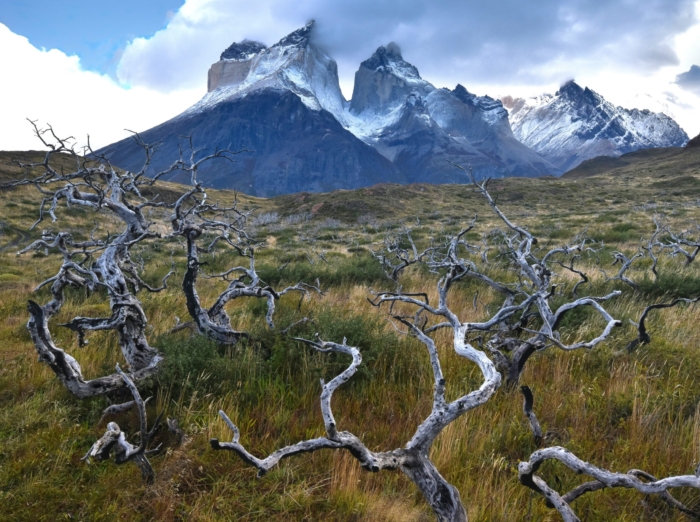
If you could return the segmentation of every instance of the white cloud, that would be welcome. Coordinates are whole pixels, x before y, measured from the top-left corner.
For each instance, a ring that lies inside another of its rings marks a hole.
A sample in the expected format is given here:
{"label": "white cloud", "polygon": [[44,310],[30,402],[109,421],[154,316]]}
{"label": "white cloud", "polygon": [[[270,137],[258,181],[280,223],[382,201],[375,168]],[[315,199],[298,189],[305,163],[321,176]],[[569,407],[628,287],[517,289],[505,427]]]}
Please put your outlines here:
{"label": "white cloud", "polygon": [[261,0],[254,4],[245,0],[187,0],[165,28],[149,38],[137,38],[126,47],[117,71],[120,82],[166,91],[179,87],[205,87],[208,67],[217,60],[221,52],[235,40],[256,39],[270,45],[312,18],[316,18],[316,42],[338,61],[341,87],[347,98],[351,95],[354,71],[379,45],[397,41],[406,59],[418,67],[423,77],[438,86],[454,87],[458,82],[477,94],[522,96],[555,91],[564,81],[573,78],[622,106],[657,109],[664,106],[692,137],[700,131],[700,99],[671,85],[677,74],[700,62],[700,0],[541,0],[535,4],[512,0],[477,4],[460,0],[395,0],[391,1],[359,0],[349,3],[326,0],[300,0],[292,5],[284,0]]}
{"label": "white cloud", "polygon": [[204,89],[179,89],[167,94],[142,87],[127,89],[111,80],[108,76],[82,70],[78,56],[68,56],[57,49],[41,50],[31,45],[25,37],[16,34],[0,23],[0,69],[4,73],[0,88],[0,150],[16,150],[39,149],[43,146],[34,135],[26,118],[37,120],[41,124],[50,123],[60,136],[74,135],[79,145],[85,143],[88,133],[94,147],[103,146],[128,136],[126,128],[136,131],[143,131],[180,113],[204,94]]}
{"label": "white cloud", "polygon": [[187,0],[164,29],[149,38],[139,38],[127,45],[118,68],[119,81],[168,91],[177,86],[205,85],[207,68],[231,42],[248,38],[260,40],[269,45],[313,18],[317,20],[317,40],[338,62],[343,89],[347,94],[359,62],[369,57],[378,45],[396,41],[408,59],[428,78],[444,77],[446,82],[469,84],[494,81],[509,85],[538,84],[563,82],[573,68],[575,76],[604,67],[647,73],[680,62],[674,47],[674,39],[697,22],[693,0],[560,0],[472,2],[461,0],[357,0],[350,2],[331,0],[302,0],[292,3],[285,0]]}

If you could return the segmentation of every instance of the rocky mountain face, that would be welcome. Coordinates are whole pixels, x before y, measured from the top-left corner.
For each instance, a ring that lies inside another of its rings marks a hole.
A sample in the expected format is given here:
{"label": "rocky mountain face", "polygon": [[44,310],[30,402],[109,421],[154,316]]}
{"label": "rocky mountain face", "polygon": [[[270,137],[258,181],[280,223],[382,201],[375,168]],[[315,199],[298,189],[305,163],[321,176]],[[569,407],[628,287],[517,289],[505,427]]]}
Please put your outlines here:
{"label": "rocky mountain face", "polygon": [[[345,129],[333,114],[344,112],[346,103],[340,91],[336,63],[310,43],[312,22],[268,48],[257,42],[246,41],[230,46],[209,70],[209,92],[196,104],[175,118],[140,134],[145,143],[162,143],[152,162],[151,173],[166,168],[179,154],[180,136],[190,136],[196,148],[202,148],[197,157],[213,153],[216,149],[245,150],[231,162],[219,158],[205,163],[199,169],[198,178],[205,186],[232,189],[259,196],[271,196],[302,191],[322,192],[344,188],[357,188],[384,182],[406,183],[406,179],[390,161]],[[126,139],[100,150],[118,167],[137,170],[143,162],[143,152],[134,140]],[[176,172],[162,179],[172,181],[190,182]]]}
{"label": "rocky mountain face", "polygon": [[[459,84],[454,90],[436,88],[421,77],[417,68],[404,60],[396,44],[381,47],[358,67],[352,99],[346,102],[340,90],[336,62],[313,43],[313,21],[268,48],[263,43],[246,40],[230,45],[208,72],[208,92],[199,102],[169,121],[139,134],[145,143],[162,143],[152,162],[151,173],[168,167],[179,154],[181,136],[190,136],[201,157],[218,149],[245,150],[231,162],[219,159],[201,165],[197,179],[206,186],[240,190],[251,195],[268,196],[303,191],[322,191],[357,188],[383,182],[462,183],[468,177],[453,165],[471,166],[477,178],[492,177],[558,175],[572,164],[567,155],[578,144],[592,142],[597,145],[584,148],[584,153],[612,153],[621,142],[642,143],[641,139],[627,137],[627,126],[610,124],[614,107],[601,111],[596,93],[571,86],[563,88],[555,97],[559,104],[551,107],[522,100],[510,100],[511,117],[515,122],[513,134],[508,113],[501,101],[472,94]],[[143,152],[134,139],[126,139],[100,150],[117,166],[133,170],[141,168]],[[667,137],[673,121],[652,128],[648,111],[627,111],[624,124],[635,128],[635,136],[648,136],[645,147]],[[535,127],[529,114],[552,123],[545,126],[552,136],[541,142],[563,152],[551,153],[547,145],[535,150],[521,137]],[[174,172],[166,180],[187,182],[180,173]]]}
{"label": "rocky mountain face", "polygon": [[454,90],[436,88],[421,77],[416,67],[404,60],[397,45],[391,44],[380,48],[367,60],[363,62],[356,74],[352,99],[345,114],[339,116],[347,129],[392,161],[409,182],[453,183],[467,182],[467,175],[453,165],[471,166],[478,178],[487,177],[556,175],[562,173],[539,155],[518,141],[512,134],[508,120],[508,115],[501,102],[487,96],[476,97],[459,84]]}
{"label": "rocky mountain face", "polygon": [[613,105],[596,92],[569,81],[553,95],[544,95],[527,99],[507,97],[501,99],[509,112],[511,127],[516,138],[543,156],[556,166],[565,171],[572,169],[584,161],[599,156],[617,156],[641,149],[665,147],[682,147],[688,140],[688,136],[673,119],[662,113],[654,113],[647,110],[627,109]]}
{"label": "rocky mountain face", "polygon": [[686,148],[700,148],[700,133],[699,135],[692,139],[686,144]]}

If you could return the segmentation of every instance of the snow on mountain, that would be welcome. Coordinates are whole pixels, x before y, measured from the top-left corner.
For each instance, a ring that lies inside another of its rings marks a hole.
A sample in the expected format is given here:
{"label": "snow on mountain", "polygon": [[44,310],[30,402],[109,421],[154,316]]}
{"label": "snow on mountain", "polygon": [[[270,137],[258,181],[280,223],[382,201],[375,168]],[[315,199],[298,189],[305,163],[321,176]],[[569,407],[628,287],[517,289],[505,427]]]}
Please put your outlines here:
{"label": "snow on mountain", "polygon": [[[147,142],[163,142],[160,152],[150,168],[161,168],[179,154],[179,136],[189,135],[202,154],[223,148],[249,151],[230,162],[209,162],[200,168],[199,181],[215,188],[235,188],[250,194],[265,196],[302,191],[325,191],[340,188],[355,188],[381,182],[464,183],[468,177],[450,163],[471,166],[477,178],[488,177],[558,175],[561,171],[514,137],[502,103],[487,96],[476,96],[459,84],[454,90],[437,88],[421,77],[417,68],[405,60],[396,44],[379,47],[357,70],[352,100],[346,102],[340,90],[336,62],[313,43],[313,21],[269,47],[259,42],[245,40],[228,47],[208,72],[208,92],[201,100],[180,115],[140,135]],[[138,169],[143,155],[133,140],[122,140],[103,149],[118,167]],[[176,172],[168,180],[182,181]]]}
{"label": "snow on mountain", "polygon": [[[341,123],[347,104],[340,91],[336,63],[311,43],[312,22],[268,48],[258,42],[235,43],[222,53],[221,58],[209,71],[209,92],[196,104],[180,115],[139,135],[147,143],[163,143],[153,160],[149,172],[157,172],[179,155],[180,136],[190,136],[201,156],[213,153],[215,149],[246,150],[231,162],[219,160],[207,162],[200,167],[197,179],[206,186],[241,190],[245,193],[264,197],[303,191],[321,192],[370,186],[382,182],[405,183],[406,179],[390,161],[349,132]],[[127,138],[101,150],[115,165],[137,171],[143,161],[143,152],[133,140]],[[163,179],[187,183],[189,179],[180,172],[173,172]]]}
{"label": "snow on mountain", "polygon": [[598,156],[617,156],[643,148],[680,147],[688,141],[688,136],[673,119],[662,113],[655,113],[648,110],[627,109],[613,105],[596,92],[569,81],[554,95],[547,94],[527,99],[507,97],[501,99],[509,112],[511,127],[516,138],[543,156],[556,166],[566,171],[572,169],[583,161]]}
{"label": "snow on mountain", "polygon": [[268,89],[294,92],[310,110],[327,110],[333,114],[343,114],[346,103],[340,90],[336,62],[310,43],[314,22],[312,21],[305,26],[287,36],[269,48],[258,42],[246,41],[232,44],[221,56],[221,60],[213,65],[209,70],[208,93],[197,103],[184,112],[181,116],[186,117],[205,110],[222,102],[242,98],[253,92]]}
{"label": "snow on mountain", "polygon": [[362,63],[356,73],[352,100],[340,119],[351,132],[395,163],[410,181],[451,182],[465,182],[467,177],[450,163],[470,165],[478,177],[519,175],[532,176],[561,173],[554,166],[515,139],[508,124],[508,114],[501,102],[487,96],[477,97],[459,84],[454,90],[437,88],[421,77],[417,68],[403,59],[399,48],[394,42],[384,47],[379,47],[373,55]]}

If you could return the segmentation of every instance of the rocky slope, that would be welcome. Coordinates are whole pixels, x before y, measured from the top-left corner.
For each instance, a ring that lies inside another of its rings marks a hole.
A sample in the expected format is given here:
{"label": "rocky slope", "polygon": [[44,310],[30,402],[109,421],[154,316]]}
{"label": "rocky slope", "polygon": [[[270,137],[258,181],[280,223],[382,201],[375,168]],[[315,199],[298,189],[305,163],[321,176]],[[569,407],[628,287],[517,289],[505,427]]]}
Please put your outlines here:
{"label": "rocky slope", "polygon": [[[178,156],[180,136],[190,136],[201,157],[217,149],[246,150],[230,162],[218,159],[202,164],[197,178],[206,186],[239,190],[250,195],[266,196],[303,191],[327,191],[342,188],[357,188],[385,181],[403,183],[407,181],[391,162],[345,129],[332,114],[343,112],[345,103],[339,88],[336,63],[310,43],[312,22],[269,48],[260,43],[247,41],[229,46],[209,72],[209,91],[199,102],[177,117],[140,134],[146,143],[163,142],[153,161],[152,172],[165,168]],[[102,150],[116,166],[129,169],[138,169],[143,161],[143,153],[134,140],[127,139],[111,145]],[[164,177],[172,181],[186,181],[180,172]]]}
{"label": "rocky slope", "polygon": [[600,156],[617,156],[640,149],[683,146],[688,140],[688,136],[673,119],[662,113],[654,113],[647,110],[627,109],[613,105],[596,92],[569,81],[553,95],[544,95],[528,99],[506,97],[501,100],[509,111],[511,127],[516,138],[536,151],[562,170],[567,171],[575,167],[585,160]]}
{"label": "rocky slope", "polygon": [[[208,73],[209,91],[199,102],[175,118],[141,134],[143,141],[163,143],[152,167],[154,171],[170,164],[179,152],[179,136],[191,136],[196,147],[204,147],[200,155],[213,152],[216,148],[247,149],[231,163],[219,159],[201,167],[198,179],[207,186],[237,189],[253,195],[268,196],[299,191],[325,191],[340,188],[357,188],[381,182],[409,183],[413,182],[446,183],[466,181],[466,176],[451,163],[472,167],[477,177],[558,175],[588,158],[603,155],[618,155],[641,148],[684,145],[688,138],[673,120],[661,114],[615,107],[598,95],[571,82],[554,95],[528,100],[505,100],[509,113],[500,100],[475,95],[459,84],[455,89],[437,88],[421,77],[417,68],[405,60],[396,44],[381,47],[357,69],[352,100],[346,102],[340,90],[336,62],[313,43],[313,21],[270,47],[258,42],[244,40],[227,48]],[[124,140],[102,149],[118,167],[137,169],[144,157],[134,140]],[[169,179],[181,179],[176,172]]]}
{"label": "rocky slope", "polygon": [[513,135],[502,103],[487,96],[476,97],[459,84],[454,90],[437,88],[420,77],[417,68],[404,60],[397,45],[391,44],[380,48],[367,60],[363,62],[356,74],[352,99],[345,113],[340,118],[349,130],[393,162],[409,181],[439,183],[466,182],[466,175],[450,163],[472,167],[478,178],[486,177],[555,175],[562,173],[540,156],[519,142]]}

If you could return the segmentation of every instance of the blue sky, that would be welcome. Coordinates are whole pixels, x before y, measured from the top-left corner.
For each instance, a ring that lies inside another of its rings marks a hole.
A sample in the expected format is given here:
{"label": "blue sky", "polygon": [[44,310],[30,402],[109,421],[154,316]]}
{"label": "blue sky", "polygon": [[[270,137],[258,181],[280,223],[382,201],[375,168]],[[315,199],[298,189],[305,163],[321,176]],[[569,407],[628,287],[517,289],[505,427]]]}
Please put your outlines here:
{"label": "blue sky", "polygon": [[84,141],[88,133],[97,147],[127,136],[125,129],[146,130],[180,113],[206,93],[207,70],[230,43],[249,37],[270,45],[311,19],[316,19],[317,44],[337,61],[342,91],[349,98],[356,69],[379,46],[395,40],[401,47],[405,59],[417,66],[422,76],[437,86],[453,88],[458,82],[475,94],[527,96],[553,92],[569,78],[595,90],[617,105],[667,112],[693,137],[700,129],[700,0],[391,0],[110,0],[94,1],[0,0],[0,69],[13,80],[0,82],[0,150],[27,149],[38,144],[24,118],[36,119]]}
{"label": "blue sky", "polygon": [[50,0],[0,0],[0,22],[16,33],[27,37],[30,43],[38,48],[59,49],[67,54],[80,56],[82,66],[86,69],[114,74],[120,55],[127,43],[137,37],[147,37],[166,27],[167,23],[184,2],[180,0],[131,0],[107,1],[69,0],[58,3]]}

